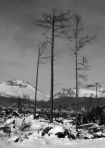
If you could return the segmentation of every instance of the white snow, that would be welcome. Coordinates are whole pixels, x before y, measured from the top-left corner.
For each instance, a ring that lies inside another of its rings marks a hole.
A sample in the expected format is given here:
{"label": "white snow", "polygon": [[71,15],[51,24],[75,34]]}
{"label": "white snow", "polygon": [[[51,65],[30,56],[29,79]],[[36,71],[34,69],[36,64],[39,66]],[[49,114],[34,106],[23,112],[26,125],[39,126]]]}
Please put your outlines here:
{"label": "white snow", "polygon": [[80,140],[68,142],[68,140],[61,140],[63,139],[58,140],[54,140],[50,141],[52,140],[47,141],[49,140],[46,141],[45,139],[41,139],[40,137],[40,139],[32,141],[26,141],[22,143],[16,143],[10,144],[12,143],[2,144],[1,143],[0,148],[15,148],[13,147],[18,148],[43,148],[41,147],[46,148],[105,148],[105,139],[101,138],[100,139],[88,140]]}
{"label": "white snow", "polygon": [[52,129],[47,133],[51,135],[51,134],[55,134],[54,135],[59,132],[64,132],[64,128],[61,126],[55,125],[57,126],[52,127],[54,128]]}
{"label": "white snow", "polygon": [[[59,90],[55,92],[54,93],[54,97],[55,99],[61,97],[67,96],[68,97],[75,97],[76,90],[73,88],[74,89],[68,88],[64,88]],[[95,97],[96,95],[96,89],[94,88],[88,88],[82,87],[84,88],[80,88],[79,91],[79,97],[92,97],[90,96]],[[98,88],[97,95],[99,97],[105,97],[105,89],[103,88]],[[50,95],[48,94],[45,96],[48,98],[50,98]]]}
{"label": "white snow", "polygon": [[[66,129],[71,133],[75,135],[76,133],[76,129],[74,125],[72,125],[72,121],[70,120],[63,120],[63,123],[57,123],[55,120],[54,123],[48,123],[50,122],[41,118],[34,120],[32,115],[25,117],[14,117],[10,119],[6,120],[5,125],[9,126],[11,129],[11,134],[10,138],[1,131],[0,134],[2,137],[2,135],[5,136],[4,141],[1,137],[0,145],[0,148],[15,148],[13,147],[20,148],[28,148],[28,147],[32,148],[39,147],[39,148],[43,146],[43,148],[54,148],[52,147],[58,148],[62,147],[65,148],[69,148],[67,147],[74,148],[104,148],[105,138],[93,139],[91,139],[92,137],[93,136],[86,131],[88,130],[80,129],[81,137],[85,137],[89,140],[79,139],[74,140],[70,138],[70,139],[66,136],[63,138],[59,138],[57,137],[57,133],[64,133],[65,129]],[[105,134],[105,133],[99,132],[95,133],[100,136],[100,135]],[[44,136],[42,136],[42,132],[47,128],[47,129]],[[15,124],[15,128],[13,128],[13,124]],[[19,141],[15,142],[13,142],[17,140]],[[12,122],[15,120],[15,123]],[[23,131],[22,129],[23,127]],[[30,126],[27,126],[28,125]],[[27,128],[24,128],[25,127]]]}
{"label": "white snow", "polygon": [[[0,94],[1,96],[14,97],[18,97],[23,98],[27,97],[26,98],[34,100],[35,93],[35,89],[29,82],[25,82],[20,80],[12,80],[8,81],[0,83]],[[37,93],[38,98],[37,96],[38,100],[42,100],[44,99],[44,95],[39,91]]]}

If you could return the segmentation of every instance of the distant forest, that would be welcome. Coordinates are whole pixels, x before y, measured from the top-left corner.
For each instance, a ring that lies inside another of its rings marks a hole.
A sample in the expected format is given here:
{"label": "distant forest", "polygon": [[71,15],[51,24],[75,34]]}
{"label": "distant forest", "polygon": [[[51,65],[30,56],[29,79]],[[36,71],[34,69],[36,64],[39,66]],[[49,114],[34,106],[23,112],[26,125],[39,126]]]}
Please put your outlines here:
{"label": "distant forest", "polygon": [[[79,98],[78,101],[78,108],[79,110],[83,108],[86,108],[84,109],[88,110],[92,108],[97,107],[97,106],[100,107],[104,108],[105,106],[105,98],[96,98],[98,99],[94,98],[82,97],[83,98]],[[72,110],[76,108],[76,99],[72,97],[62,97],[60,98],[54,99],[54,109],[60,109],[58,110],[62,109],[67,110]],[[15,98],[11,98],[0,96],[0,104],[6,104],[4,103],[12,104],[16,104],[18,103],[18,99],[20,99],[22,104],[24,105],[25,104],[34,105],[34,101],[32,101],[28,99]],[[37,101],[37,108],[45,108],[49,109],[50,107],[50,100],[48,101]]]}

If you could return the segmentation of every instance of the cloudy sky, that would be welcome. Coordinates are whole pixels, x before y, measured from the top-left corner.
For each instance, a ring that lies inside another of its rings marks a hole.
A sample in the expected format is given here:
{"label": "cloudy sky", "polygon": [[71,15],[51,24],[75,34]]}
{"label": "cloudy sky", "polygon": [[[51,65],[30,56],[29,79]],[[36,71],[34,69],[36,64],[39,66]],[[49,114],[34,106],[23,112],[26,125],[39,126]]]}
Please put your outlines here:
{"label": "cloudy sky", "polygon": [[[94,82],[105,82],[105,0],[0,0],[0,82],[7,80],[14,79],[18,79],[28,81],[35,85],[36,66],[37,58],[37,54],[38,46],[39,42],[43,40],[42,33],[43,31],[39,29],[32,23],[34,19],[38,19],[41,15],[41,12],[48,10],[53,7],[57,8],[61,12],[69,9],[73,12],[79,13],[82,16],[84,24],[87,29],[88,33],[92,35],[96,35],[96,38],[92,44],[87,46],[80,52],[82,57],[83,54],[88,58],[90,69],[87,73],[88,81],[89,83]],[[75,86],[75,76],[74,57],[70,49],[70,44],[65,41],[59,39],[56,44],[55,51],[57,54],[55,58],[55,68],[54,66],[55,71],[54,76],[55,74],[55,90],[66,87],[67,88]],[[40,65],[39,84],[39,90],[46,94],[50,91],[50,64],[47,60],[45,65]]]}

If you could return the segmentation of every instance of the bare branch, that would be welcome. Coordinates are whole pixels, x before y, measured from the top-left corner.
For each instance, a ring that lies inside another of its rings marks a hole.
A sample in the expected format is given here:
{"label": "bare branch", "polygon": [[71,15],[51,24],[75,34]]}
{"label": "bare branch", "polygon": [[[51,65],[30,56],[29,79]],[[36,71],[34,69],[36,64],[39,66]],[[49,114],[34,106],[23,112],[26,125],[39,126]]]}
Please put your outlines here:
{"label": "bare branch", "polygon": [[[54,56],[55,58],[54,49],[54,44],[56,35],[60,35],[63,36],[64,34],[64,37],[66,33],[68,28],[68,25],[64,24],[68,22],[70,17],[68,17],[69,12],[63,13],[65,12],[58,14],[56,14],[56,10],[54,8],[53,11],[50,13],[45,13],[47,12],[42,13],[42,19],[35,21],[34,24],[35,25],[39,27],[44,28],[44,30],[51,31],[51,107],[50,118],[50,122],[53,122],[53,97],[54,81]],[[39,49],[40,53],[39,51],[39,58],[43,59],[47,59],[49,57],[43,57],[41,58],[42,55],[46,48],[46,44],[43,43]],[[43,63],[41,60],[40,63],[43,64]]]}
{"label": "bare branch", "polygon": [[47,47],[48,43],[48,41],[45,41],[39,44],[39,57],[41,57],[45,51]]}
{"label": "bare branch", "polygon": [[42,57],[39,59],[50,59],[52,57],[50,56],[46,57]]}

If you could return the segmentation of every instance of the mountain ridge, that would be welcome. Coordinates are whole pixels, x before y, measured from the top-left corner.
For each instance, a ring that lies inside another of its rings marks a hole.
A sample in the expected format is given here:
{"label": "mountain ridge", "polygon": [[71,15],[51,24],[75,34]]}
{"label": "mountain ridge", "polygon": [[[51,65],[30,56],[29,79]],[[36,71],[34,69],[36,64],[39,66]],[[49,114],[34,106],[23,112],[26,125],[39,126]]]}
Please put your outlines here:
{"label": "mountain ridge", "polygon": [[[0,96],[13,97],[19,98],[17,97],[24,98],[34,100],[35,96],[35,88],[30,82],[26,81],[19,80],[13,79],[15,80],[11,80],[5,81],[0,83]],[[54,99],[65,97],[73,97],[74,99],[76,92],[76,90],[71,88],[63,88],[55,92],[54,93]],[[96,96],[96,92],[95,88],[87,88],[83,87],[85,88],[80,88],[79,91],[79,97],[91,97],[95,98]],[[45,95],[39,91],[37,93],[38,97],[37,95],[37,100],[49,101],[48,100],[50,99],[50,95]],[[101,87],[100,87],[97,92],[97,97],[105,97],[105,89]]]}
{"label": "mountain ridge", "polygon": [[[34,100],[35,96],[35,87],[33,87],[33,86],[30,82],[26,81],[18,80],[14,79],[16,80],[10,80],[3,82],[0,83],[0,96],[14,97],[19,98],[17,97],[24,98]],[[44,95],[39,91],[37,92],[38,98],[37,96],[38,100],[42,100],[44,99]]]}
{"label": "mountain ridge", "polygon": [[[75,97],[76,91],[73,87],[73,89],[71,88],[63,88],[55,92],[54,93],[54,97],[55,99],[63,97]],[[96,95],[96,89],[94,88],[87,88],[83,87],[85,88],[80,88],[78,92],[78,96],[81,97],[94,97],[95,99]],[[105,89],[103,88],[99,88],[97,91],[97,97],[105,97]],[[50,97],[48,93],[47,97],[49,98]]]}

